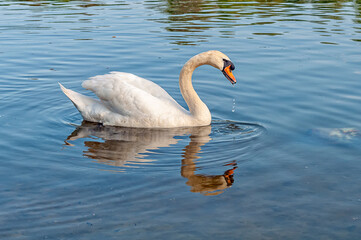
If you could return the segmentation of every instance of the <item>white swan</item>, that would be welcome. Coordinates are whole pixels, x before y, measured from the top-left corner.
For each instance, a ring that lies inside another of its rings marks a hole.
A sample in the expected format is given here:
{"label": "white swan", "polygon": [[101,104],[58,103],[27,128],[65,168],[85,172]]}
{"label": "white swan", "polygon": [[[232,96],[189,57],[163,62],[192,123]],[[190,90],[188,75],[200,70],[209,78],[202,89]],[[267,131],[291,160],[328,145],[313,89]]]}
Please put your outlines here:
{"label": "white swan", "polygon": [[236,83],[236,80],[232,73],[234,69],[234,65],[226,55],[218,51],[213,50],[198,54],[187,61],[181,70],[179,80],[180,90],[189,108],[189,112],[181,106],[162,88],[153,82],[139,77],[129,73],[114,72],[104,75],[95,76],[83,82],[82,86],[86,89],[93,91],[99,97],[100,101],[83,95],[66,88],[59,83],[62,90],[70,99],[86,121],[102,123],[104,125],[131,127],[154,128],[165,128],[191,126],[203,126],[211,124],[211,115],[209,110],[196,93],[192,85],[192,73],[199,66],[207,64],[221,70],[226,77],[232,84]]}

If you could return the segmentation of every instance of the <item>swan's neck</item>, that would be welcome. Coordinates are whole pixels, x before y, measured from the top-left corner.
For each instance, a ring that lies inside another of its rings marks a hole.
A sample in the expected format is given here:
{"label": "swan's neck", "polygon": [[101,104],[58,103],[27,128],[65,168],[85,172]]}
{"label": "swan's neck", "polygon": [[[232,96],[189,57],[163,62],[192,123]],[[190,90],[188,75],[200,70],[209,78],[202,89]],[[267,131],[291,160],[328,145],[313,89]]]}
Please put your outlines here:
{"label": "swan's neck", "polygon": [[198,67],[202,65],[208,64],[214,66],[214,65],[211,61],[209,54],[204,53],[195,56],[190,59],[183,67],[181,71],[179,79],[180,89],[181,93],[189,108],[190,113],[194,119],[203,125],[209,125],[211,121],[211,115],[209,110],[205,103],[203,103],[194,89],[192,83],[192,75],[194,70]]}

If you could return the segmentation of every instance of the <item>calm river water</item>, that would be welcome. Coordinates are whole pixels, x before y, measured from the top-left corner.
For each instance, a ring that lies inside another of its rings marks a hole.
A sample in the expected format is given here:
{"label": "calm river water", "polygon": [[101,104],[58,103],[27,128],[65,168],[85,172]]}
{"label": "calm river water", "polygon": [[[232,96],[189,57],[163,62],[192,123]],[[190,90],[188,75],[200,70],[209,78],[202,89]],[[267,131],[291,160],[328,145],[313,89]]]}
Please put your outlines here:
{"label": "calm river water", "polygon": [[[217,1],[213,0],[163,1],[100,1],[0,1],[0,239],[284,239],[360,239],[361,232],[361,1]],[[215,48],[228,55],[236,66],[235,75],[239,82],[233,87],[219,71],[209,66],[201,66],[193,75],[195,88],[212,113],[213,125],[199,128],[159,129],[155,130],[108,127],[82,122],[81,116],[59,88],[58,82],[78,92],[89,94],[80,84],[89,77],[114,71],[131,72],[155,82],[168,91],[181,105],[186,106],[178,88],[178,75],[183,64],[194,54]]]}

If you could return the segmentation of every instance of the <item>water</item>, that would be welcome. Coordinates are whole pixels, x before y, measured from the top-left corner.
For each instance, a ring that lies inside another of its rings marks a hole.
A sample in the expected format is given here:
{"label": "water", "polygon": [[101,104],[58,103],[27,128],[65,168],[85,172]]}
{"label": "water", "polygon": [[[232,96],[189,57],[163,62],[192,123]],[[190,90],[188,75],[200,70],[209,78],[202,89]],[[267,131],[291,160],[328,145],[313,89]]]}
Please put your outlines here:
{"label": "water", "polygon": [[[9,239],[232,239],[358,239],[361,234],[360,144],[361,116],[361,18],[359,1],[236,1],[0,1],[0,134],[0,239]],[[185,128],[168,130],[132,129],[100,126],[96,124],[84,123],[74,107],[59,89],[57,81],[78,92],[87,93],[81,87],[81,82],[89,77],[114,71],[131,72],[156,82],[168,91],[181,105],[186,106],[178,89],[178,75],[182,66],[191,56],[210,49],[217,49],[227,54],[236,66],[237,83],[233,88],[218,70],[208,66],[201,66],[193,75],[196,90],[212,112],[213,120],[211,127]]]}

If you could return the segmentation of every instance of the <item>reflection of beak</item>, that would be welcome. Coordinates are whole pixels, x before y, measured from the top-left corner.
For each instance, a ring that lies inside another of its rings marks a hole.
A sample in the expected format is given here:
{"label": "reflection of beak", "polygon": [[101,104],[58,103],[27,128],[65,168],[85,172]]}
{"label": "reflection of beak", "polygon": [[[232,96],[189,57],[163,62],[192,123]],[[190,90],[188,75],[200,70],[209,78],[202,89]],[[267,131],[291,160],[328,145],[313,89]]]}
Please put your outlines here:
{"label": "reflection of beak", "polygon": [[[237,167],[237,166],[234,167],[232,167],[234,168],[226,171],[225,172],[223,175],[227,184],[227,186],[231,186],[233,184],[234,180],[233,178],[234,170],[238,168]],[[229,165],[228,163],[227,165]]]}
{"label": "reflection of beak", "polygon": [[225,67],[222,72],[229,81],[233,84],[237,83],[236,82],[236,80],[230,68],[231,66],[232,65]]}

